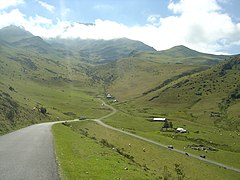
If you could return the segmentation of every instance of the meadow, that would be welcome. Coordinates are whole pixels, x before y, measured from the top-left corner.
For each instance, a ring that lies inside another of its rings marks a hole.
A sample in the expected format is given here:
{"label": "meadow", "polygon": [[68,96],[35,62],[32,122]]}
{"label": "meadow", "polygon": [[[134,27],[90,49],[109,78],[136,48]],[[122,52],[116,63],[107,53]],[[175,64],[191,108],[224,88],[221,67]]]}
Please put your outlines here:
{"label": "meadow", "polygon": [[53,132],[55,139],[56,151],[62,179],[86,178],[89,179],[239,179],[239,173],[221,168],[217,166],[206,163],[172,151],[135,138],[106,128],[99,125],[94,121],[85,121],[63,124],[58,124],[53,126]]}

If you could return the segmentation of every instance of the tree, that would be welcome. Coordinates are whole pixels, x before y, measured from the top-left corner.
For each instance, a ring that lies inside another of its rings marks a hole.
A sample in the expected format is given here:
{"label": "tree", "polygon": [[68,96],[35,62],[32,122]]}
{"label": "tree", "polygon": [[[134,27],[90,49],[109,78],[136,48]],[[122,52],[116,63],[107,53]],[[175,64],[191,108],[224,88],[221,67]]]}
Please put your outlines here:
{"label": "tree", "polygon": [[166,120],[164,123],[162,128],[166,128],[166,130],[170,127],[169,124],[170,123]]}
{"label": "tree", "polygon": [[38,110],[43,114],[46,114],[47,112],[46,108],[42,107]]}
{"label": "tree", "polygon": [[15,89],[11,86],[9,88],[10,91],[14,91],[15,93]]}

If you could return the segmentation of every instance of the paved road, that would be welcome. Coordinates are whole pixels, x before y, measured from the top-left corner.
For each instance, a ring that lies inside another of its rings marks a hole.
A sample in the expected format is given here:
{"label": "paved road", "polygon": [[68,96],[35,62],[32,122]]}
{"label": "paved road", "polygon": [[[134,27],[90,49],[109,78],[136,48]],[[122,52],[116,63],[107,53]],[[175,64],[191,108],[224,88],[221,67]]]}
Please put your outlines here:
{"label": "paved road", "polygon": [[61,123],[59,122],[53,122],[49,123],[45,123],[33,125],[16,131],[2,136],[0,136],[0,180],[55,180],[59,179],[56,161],[52,135],[51,130],[51,126],[55,123]]}
{"label": "paved road", "polygon": [[[165,148],[168,148],[168,146],[143,137],[118,129],[106,124],[101,121],[102,120],[110,116],[111,116],[117,112],[117,110],[111,106],[106,104],[105,102],[101,100],[103,104],[113,110],[112,111],[110,114],[109,114],[101,118],[95,120],[97,123],[103,126],[116,131],[129,135],[134,137],[148,142]],[[196,159],[207,162],[208,163],[216,165],[226,169],[232,170],[240,173],[240,169],[235,168],[219,163],[208,159],[202,158],[199,156],[198,156],[188,153],[188,155],[186,155],[186,152],[181,150],[175,149],[171,149],[169,150],[174,151]]]}

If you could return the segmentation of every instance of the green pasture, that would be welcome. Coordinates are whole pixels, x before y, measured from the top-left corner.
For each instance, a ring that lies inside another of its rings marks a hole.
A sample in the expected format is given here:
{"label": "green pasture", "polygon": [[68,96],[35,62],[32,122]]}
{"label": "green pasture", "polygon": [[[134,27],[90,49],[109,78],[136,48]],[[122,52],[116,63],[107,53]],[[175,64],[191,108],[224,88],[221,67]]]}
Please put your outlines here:
{"label": "green pasture", "polygon": [[[67,126],[62,124],[54,125],[53,132],[55,140],[57,156],[63,179],[85,178],[94,179],[113,179],[117,178],[126,179],[161,179],[165,178],[172,179],[238,179],[239,173],[221,168],[220,167],[203,162],[158,146],[115,131],[103,127],[91,121],[68,123]],[[108,146],[103,147],[101,142],[104,139]],[[113,172],[117,173],[115,164],[117,163],[118,171],[120,173],[115,176]],[[103,150],[108,155],[102,156]],[[115,149],[119,149],[120,153],[115,151]],[[122,161],[116,160],[116,158],[122,159]],[[128,170],[122,169],[126,166]]]}
{"label": "green pasture", "polygon": [[[206,154],[209,159],[238,168],[240,168],[239,162],[240,158],[240,144],[238,143],[240,139],[240,133],[232,131],[228,131],[221,129],[215,127],[208,124],[203,125],[196,122],[188,121],[184,119],[171,117],[169,121],[173,123],[174,128],[181,127],[189,131],[186,133],[182,133],[171,132],[171,128],[169,131],[160,131],[163,125],[163,122],[151,122],[149,117],[145,113],[145,116],[137,116],[137,114],[132,114],[121,112],[117,112],[116,114],[102,121],[108,124],[113,126],[150,139],[167,145],[172,145],[178,149],[185,150],[190,153],[197,155]],[[201,149],[200,151],[192,150],[189,146],[194,144],[200,145],[202,144],[207,147],[215,148],[218,151],[207,151],[207,153]]]}

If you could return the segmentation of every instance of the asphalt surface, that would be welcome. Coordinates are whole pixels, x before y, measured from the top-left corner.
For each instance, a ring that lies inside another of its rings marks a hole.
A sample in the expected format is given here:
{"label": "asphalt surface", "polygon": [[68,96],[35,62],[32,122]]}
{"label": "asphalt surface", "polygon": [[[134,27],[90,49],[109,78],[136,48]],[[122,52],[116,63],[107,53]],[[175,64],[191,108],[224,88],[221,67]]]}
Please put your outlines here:
{"label": "asphalt surface", "polygon": [[56,123],[60,123],[64,121],[54,122],[38,124],[27,127],[5,135],[0,136],[0,180],[57,180],[59,179],[57,166],[54,147],[53,141],[53,137],[51,131],[51,126]]}
{"label": "asphalt surface", "polygon": [[234,168],[230,166],[219,163],[205,158],[188,153],[186,155],[186,152],[178,149],[173,148],[173,149],[168,148],[168,146],[151,140],[137,135],[135,134],[130,133],[120,129],[115,128],[102,122],[101,120],[102,120],[110,116],[111,116],[117,112],[117,110],[111,106],[106,104],[103,100],[102,102],[103,104],[113,110],[112,111],[110,114],[109,114],[101,118],[94,120],[95,121],[99,124],[107,128],[123,133],[148,142],[162,147],[167,148],[172,151],[174,151],[185,155],[186,156],[194,158],[208,163],[216,165],[222,168],[232,170],[240,173],[240,169]]}

